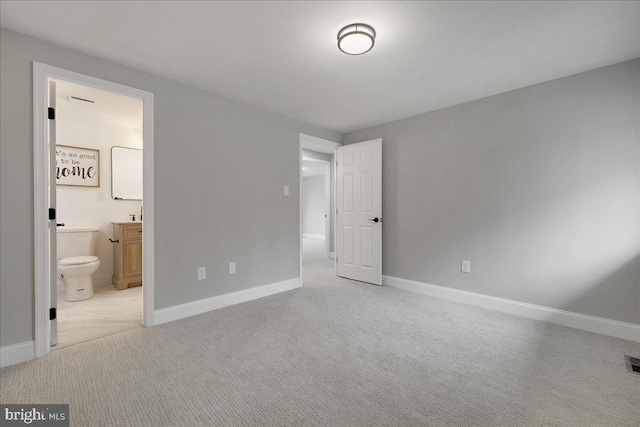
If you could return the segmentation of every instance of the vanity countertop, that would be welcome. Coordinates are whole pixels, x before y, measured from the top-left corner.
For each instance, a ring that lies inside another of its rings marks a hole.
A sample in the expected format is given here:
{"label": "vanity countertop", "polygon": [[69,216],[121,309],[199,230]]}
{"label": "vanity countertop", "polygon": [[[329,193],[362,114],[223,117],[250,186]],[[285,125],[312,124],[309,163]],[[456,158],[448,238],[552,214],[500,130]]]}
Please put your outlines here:
{"label": "vanity countertop", "polygon": [[112,224],[120,224],[125,225],[129,224],[133,225],[137,224],[141,224],[144,222],[140,221],[122,221],[120,222],[112,222]]}

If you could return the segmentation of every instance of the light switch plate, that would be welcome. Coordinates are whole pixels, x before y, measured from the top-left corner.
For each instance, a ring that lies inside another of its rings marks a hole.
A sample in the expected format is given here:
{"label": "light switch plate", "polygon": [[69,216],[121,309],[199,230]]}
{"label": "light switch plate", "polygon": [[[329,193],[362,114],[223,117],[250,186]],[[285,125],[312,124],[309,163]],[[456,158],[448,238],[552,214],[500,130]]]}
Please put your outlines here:
{"label": "light switch plate", "polygon": [[229,265],[229,274],[235,274],[236,272],[236,262],[230,262]]}
{"label": "light switch plate", "polygon": [[201,267],[197,268],[197,274],[198,280],[202,280],[206,279],[206,268],[204,267]]}
{"label": "light switch plate", "polygon": [[283,189],[283,193],[285,197],[288,197],[289,195],[289,188],[288,186],[284,186]]}

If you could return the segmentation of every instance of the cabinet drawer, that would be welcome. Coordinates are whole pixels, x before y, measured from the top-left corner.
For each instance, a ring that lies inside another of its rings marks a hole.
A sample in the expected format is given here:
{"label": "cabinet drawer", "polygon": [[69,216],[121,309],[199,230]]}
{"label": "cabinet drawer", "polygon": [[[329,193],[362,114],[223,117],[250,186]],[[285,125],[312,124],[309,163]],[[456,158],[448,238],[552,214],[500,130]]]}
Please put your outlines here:
{"label": "cabinet drawer", "polygon": [[122,227],[123,229],[123,239],[137,239],[142,238],[142,225],[127,225]]}

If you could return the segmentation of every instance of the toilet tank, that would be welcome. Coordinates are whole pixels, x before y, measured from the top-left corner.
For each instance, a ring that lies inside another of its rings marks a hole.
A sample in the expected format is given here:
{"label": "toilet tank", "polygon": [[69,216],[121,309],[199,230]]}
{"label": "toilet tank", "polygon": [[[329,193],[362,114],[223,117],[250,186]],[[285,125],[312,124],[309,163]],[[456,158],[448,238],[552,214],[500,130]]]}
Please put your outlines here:
{"label": "toilet tank", "polygon": [[57,260],[77,256],[85,256],[90,255],[95,256],[96,252],[96,246],[98,227],[57,227],[56,231],[57,235]]}

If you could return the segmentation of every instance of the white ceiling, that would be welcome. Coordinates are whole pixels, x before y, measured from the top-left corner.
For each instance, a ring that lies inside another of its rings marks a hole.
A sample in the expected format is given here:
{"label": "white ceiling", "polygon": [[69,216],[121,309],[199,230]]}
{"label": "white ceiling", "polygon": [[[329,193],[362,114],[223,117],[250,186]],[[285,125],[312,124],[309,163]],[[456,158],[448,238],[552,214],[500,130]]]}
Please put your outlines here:
{"label": "white ceiling", "polygon": [[[211,2],[147,1],[109,2],[1,1],[0,22],[2,26],[191,85],[259,107],[326,128],[344,132],[407,117],[626,60],[640,57],[640,2],[472,2]],[[362,56],[346,56],[336,48],[336,32],[346,24],[362,21],[373,26],[378,34],[374,50]]]}
{"label": "white ceiling", "polygon": [[[76,114],[81,114],[84,112],[91,112],[90,116],[106,122],[113,123],[133,128],[142,129],[143,121],[143,105],[142,100],[129,97],[98,89],[63,81],[56,81],[56,98],[58,103],[66,103],[73,102],[72,109]],[[71,96],[94,101],[94,103],[75,102],[70,100]],[[86,118],[87,114],[81,117]]]}

